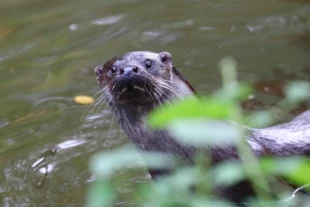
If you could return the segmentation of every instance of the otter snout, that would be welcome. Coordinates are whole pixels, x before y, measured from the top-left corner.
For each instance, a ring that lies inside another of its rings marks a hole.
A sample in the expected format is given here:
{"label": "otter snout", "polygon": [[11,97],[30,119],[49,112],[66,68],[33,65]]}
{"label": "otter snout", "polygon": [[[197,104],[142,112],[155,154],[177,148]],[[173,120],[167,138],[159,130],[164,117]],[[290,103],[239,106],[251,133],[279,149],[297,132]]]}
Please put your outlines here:
{"label": "otter snout", "polygon": [[140,73],[141,69],[140,69],[136,66],[127,66],[125,67],[120,69],[119,72],[119,76],[126,76],[128,77],[134,74],[136,75]]}

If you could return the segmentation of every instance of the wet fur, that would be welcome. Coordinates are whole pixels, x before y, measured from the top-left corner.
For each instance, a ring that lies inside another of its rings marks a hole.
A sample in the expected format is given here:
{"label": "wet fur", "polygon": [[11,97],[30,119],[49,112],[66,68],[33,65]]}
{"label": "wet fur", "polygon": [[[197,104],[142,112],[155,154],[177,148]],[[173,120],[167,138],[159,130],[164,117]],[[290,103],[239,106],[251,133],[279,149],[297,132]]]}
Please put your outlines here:
{"label": "wet fur", "polygon": [[[151,130],[145,124],[144,119],[147,114],[157,107],[167,102],[171,102],[177,99],[181,99],[187,96],[195,94],[194,89],[184,77],[177,70],[173,64],[169,53],[154,53],[145,51],[139,52],[131,52],[112,59],[101,66],[98,66],[95,70],[99,84],[112,113],[124,131],[134,144],[139,148],[146,151],[154,151],[159,152],[172,153],[182,158],[184,162],[191,163],[197,149],[180,144],[168,131],[162,130]],[[307,111],[290,122],[265,129],[253,129],[249,138],[248,142],[254,152],[257,156],[270,155],[284,156],[303,155],[310,155],[310,111]],[[116,64],[119,68],[131,65],[136,65],[144,71],[141,74],[142,79],[133,79],[134,82],[145,89],[143,97],[146,97],[146,101],[137,102],[122,101],[119,92],[125,87],[127,87],[125,82],[118,79],[116,75],[109,74],[109,69]],[[211,149],[211,155],[212,163],[215,164],[223,160],[232,159],[238,159],[238,155],[234,147],[228,146],[221,148],[215,148]],[[242,183],[234,188],[224,190],[220,193],[225,197],[235,201],[240,201],[240,198],[246,195],[251,191],[248,183]],[[142,62],[146,59],[153,59],[156,65],[155,71],[151,72],[146,69]],[[154,169],[149,169],[153,178],[164,172]],[[163,55],[167,57],[162,59]]]}
{"label": "wet fur", "polygon": [[[143,150],[150,151],[157,151],[173,153],[186,158],[192,157],[193,149],[183,146],[174,139],[172,137],[170,133],[164,130],[151,130],[145,125],[144,120],[145,116],[153,109],[167,102],[183,98],[194,93],[193,88],[186,83],[184,78],[176,69],[173,65],[171,60],[164,64],[157,64],[153,74],[146,73],[142,76],[145,81],[142,80],[146,95],[150,100],[146,103],[130,103],[122,104],[117,93],[121,88],[126,86],[122,85],[122,81],[117,82],[116,78],[111,78],[107,81],[102,80],[107,78],[99,71],[98,67],[100,67],[101,71],[110,67],[118,60],[126,65],[138,56],[142,58],[153,58],[156,62],[160,62],[158,54],[147,52],[134,52],[132,53],[128,53],[119,58],[115,58],[108,62],[102,66],[97,67],[96,73],[104,95],[114,117],[134,144]],[[136,84],[139,84],[140,79],[135,79]],[[144,54],[150,54],[147,56]]]}

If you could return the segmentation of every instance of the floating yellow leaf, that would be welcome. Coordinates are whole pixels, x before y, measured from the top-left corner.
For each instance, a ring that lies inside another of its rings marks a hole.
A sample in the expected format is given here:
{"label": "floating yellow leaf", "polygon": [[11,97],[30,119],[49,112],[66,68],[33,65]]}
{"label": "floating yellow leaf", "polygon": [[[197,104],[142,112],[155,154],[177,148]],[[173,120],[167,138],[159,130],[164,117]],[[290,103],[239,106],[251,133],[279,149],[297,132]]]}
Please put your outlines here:
{"label": "floating yellow leaf", "polygon": [[76,103],[88,105],[86,104],[92,104],[94,101],[93,97],[88,96],[84,95],[78,95],[80,96],[75,96],[74,100],[75,100]]}

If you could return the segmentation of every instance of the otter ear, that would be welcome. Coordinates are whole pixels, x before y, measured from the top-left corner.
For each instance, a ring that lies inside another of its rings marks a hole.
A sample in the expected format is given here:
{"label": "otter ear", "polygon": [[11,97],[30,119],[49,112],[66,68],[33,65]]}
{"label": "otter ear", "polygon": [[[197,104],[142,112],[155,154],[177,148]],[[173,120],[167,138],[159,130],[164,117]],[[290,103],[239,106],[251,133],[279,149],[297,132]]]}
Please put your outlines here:
{"label": "otter ear", "polygon": [[170,53],[168,52],[160,52],[159,54],[160,60],[164,63],[166,63],[171,62],[172,58]]}
{"label": "otter ear", "polygon": [[98,84],[102,85],[99,83],[102,81],[103,77],[103,66],[101,65],[99,66],[97,66],[94,71],[96,75],[98,83]]}
{"label": "otter ear", "polygon": [[102,75],[103,71],[103,66],[101,65],[99,66],[97,66],[94,71],[97,77],[101,75]]}

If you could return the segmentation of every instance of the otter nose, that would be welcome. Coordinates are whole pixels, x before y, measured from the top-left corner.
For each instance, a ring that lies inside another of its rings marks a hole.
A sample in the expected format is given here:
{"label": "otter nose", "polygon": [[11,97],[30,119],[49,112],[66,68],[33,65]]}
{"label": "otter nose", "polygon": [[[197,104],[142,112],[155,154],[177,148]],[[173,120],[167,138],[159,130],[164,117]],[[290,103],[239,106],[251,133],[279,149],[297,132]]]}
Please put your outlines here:
{"label": "otter nose", "polygon": [[130,76],[131,75],[139,72],[139,68],[136,66],[127,66],[125,67],[120,69],[120,75]]}

